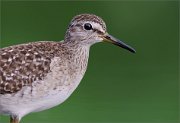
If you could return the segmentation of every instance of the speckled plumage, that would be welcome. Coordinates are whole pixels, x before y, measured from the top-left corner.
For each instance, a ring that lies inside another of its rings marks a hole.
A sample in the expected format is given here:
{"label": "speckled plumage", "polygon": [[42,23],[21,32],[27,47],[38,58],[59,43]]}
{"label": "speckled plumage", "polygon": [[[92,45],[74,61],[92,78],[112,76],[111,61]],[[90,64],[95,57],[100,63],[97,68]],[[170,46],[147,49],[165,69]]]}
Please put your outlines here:
{"label": "speckled plumage", "polygon": [[[47,109],[59,104],[65,100],[72,93],[79,83],[83,76],[85,72],[87,66],[87,62],[89,53],[89,47],[81,47],[71,48],[64,42],[59,42],[48,41],[44,42],[38,42],[20,45],[10,47],[1,49],[0,52],[2,53],[0,58],[1,64],[0,70],[1,74],[1,81],[0,88],[1,86],[0,95],[0,113],[9,114],[14,116],[19,115],[18,117],[21,117],[30,112],[35,112]],[[18,112],[22,108],[24,112]]]}
{"label": "speckled plumage", "polygon": [[[79,49],[76,50],[78,51],[71,52],[70,53],[67,47],[66,47],[64,42],[42,41],[43,42],[38,42],[20,45],[13,46],[1,49],[0,50],[0,94],[13,93],[17,92],[17,91],[21,90],[22,87],[27,86],[31,86],[34,81],[43,81],[45,77],[46,77],[48,73],[52,72],[50,65],[55,57],[60,59],[60,61],[65,61],[70,60],[67,56],[72,57],[68,55],[73,55],[73,53],[78,53]],[[85,63],[86,61],[82,62]]]}
{"label": "speckled plumage", "polygon": [[[41,111],[55,106],[65,101],[72,93],[76,89],[84,75],[87,68],[89,53],[90,46],[105,39],[109,40],[111,42],[132,52],[135,52],[135,50],[129,46],[116,39],[108,34],[106,30],[106,26],[103,20],[99,17],[95,15],[91,14],[82,14],[74,17],[69,25],[65,36],[64,41],[55,42],[53,41],[42,41],[23,44],[8,47],[0,49],[0,114],[4,114],[12,116],[11,117],[10,123],[18,123],[22,117],[29,113]],[[84,25],[88,23],[89,27],[87,29]]]}

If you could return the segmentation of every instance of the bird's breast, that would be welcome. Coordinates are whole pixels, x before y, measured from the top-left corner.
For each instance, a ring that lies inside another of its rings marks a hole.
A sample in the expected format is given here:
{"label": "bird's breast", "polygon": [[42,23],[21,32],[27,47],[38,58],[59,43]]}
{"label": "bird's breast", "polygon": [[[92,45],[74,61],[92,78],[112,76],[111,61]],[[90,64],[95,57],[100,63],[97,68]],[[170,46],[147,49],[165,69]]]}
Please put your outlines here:
{"label": "bird's breast", "polygon": [[50,69],[50,73],[48,74],[47,75],[45,79],[46,82],[45,83],[49,84],[50,87],[47,87],[52,89],[50,90],[61,90],[65,88],[68,88],[71,94],[79,84],[84,75],[87,68],[89,52],[89,49],[87,48],[78,48],[78,50],[73,51],[65,52],[65,55],[60,57],[55,57],[51,60]]}

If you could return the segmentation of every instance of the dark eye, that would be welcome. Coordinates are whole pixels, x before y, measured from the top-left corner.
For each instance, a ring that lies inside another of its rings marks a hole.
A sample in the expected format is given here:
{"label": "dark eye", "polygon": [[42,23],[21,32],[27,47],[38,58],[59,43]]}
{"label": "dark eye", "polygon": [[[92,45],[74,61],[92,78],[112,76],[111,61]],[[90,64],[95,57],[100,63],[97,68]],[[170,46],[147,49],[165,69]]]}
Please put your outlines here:
{"label": "dark eye", "polygon": [[92,25],[90,23],[86,23],[85,22],[84,27],[86,30],[91,30],[92,29]]}

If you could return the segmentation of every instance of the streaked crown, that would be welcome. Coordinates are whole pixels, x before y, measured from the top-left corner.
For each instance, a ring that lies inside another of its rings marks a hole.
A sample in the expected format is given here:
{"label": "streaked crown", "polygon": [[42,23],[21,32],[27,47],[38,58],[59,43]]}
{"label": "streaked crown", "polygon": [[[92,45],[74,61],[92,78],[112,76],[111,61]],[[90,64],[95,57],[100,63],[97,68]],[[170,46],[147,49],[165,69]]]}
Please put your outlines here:
{"label": "streaked crown", "polygon": [[76,23],[78,23],[82,21],[83,22],[93,22],[102,26],[103,30],[106,31],[106,25],[104,21],[102,20],[103,19],[93,14],[80,14],[82,15],[78,15],[73,18],[71,22],[70,26]]}

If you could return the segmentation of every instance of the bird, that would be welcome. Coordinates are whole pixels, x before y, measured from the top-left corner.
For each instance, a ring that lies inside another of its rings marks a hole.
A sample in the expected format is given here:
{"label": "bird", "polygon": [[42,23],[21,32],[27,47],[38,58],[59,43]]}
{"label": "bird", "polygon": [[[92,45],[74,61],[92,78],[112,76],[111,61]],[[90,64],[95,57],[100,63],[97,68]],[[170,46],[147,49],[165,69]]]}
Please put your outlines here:
{"label": "bird", "polygon": [[10,123],[19,123],[24,116],[30,113],[42,111],[53,107],[59,105],[65,101],[74,91],[77,88],[85,73],[87,68],[90,48],[94,44],[100,42],[106,42],[111,43],[127,50],[135,54],[136,50],[122,41],[110,35],[107,31],[106,25],[102,18],[94,14],[85,14],[87,13],[77,15],[72,18],[65,34],[64,40],[60,41],[37,41],[5,47],[0,49],[0,115],[8,115],[10,118]]}

